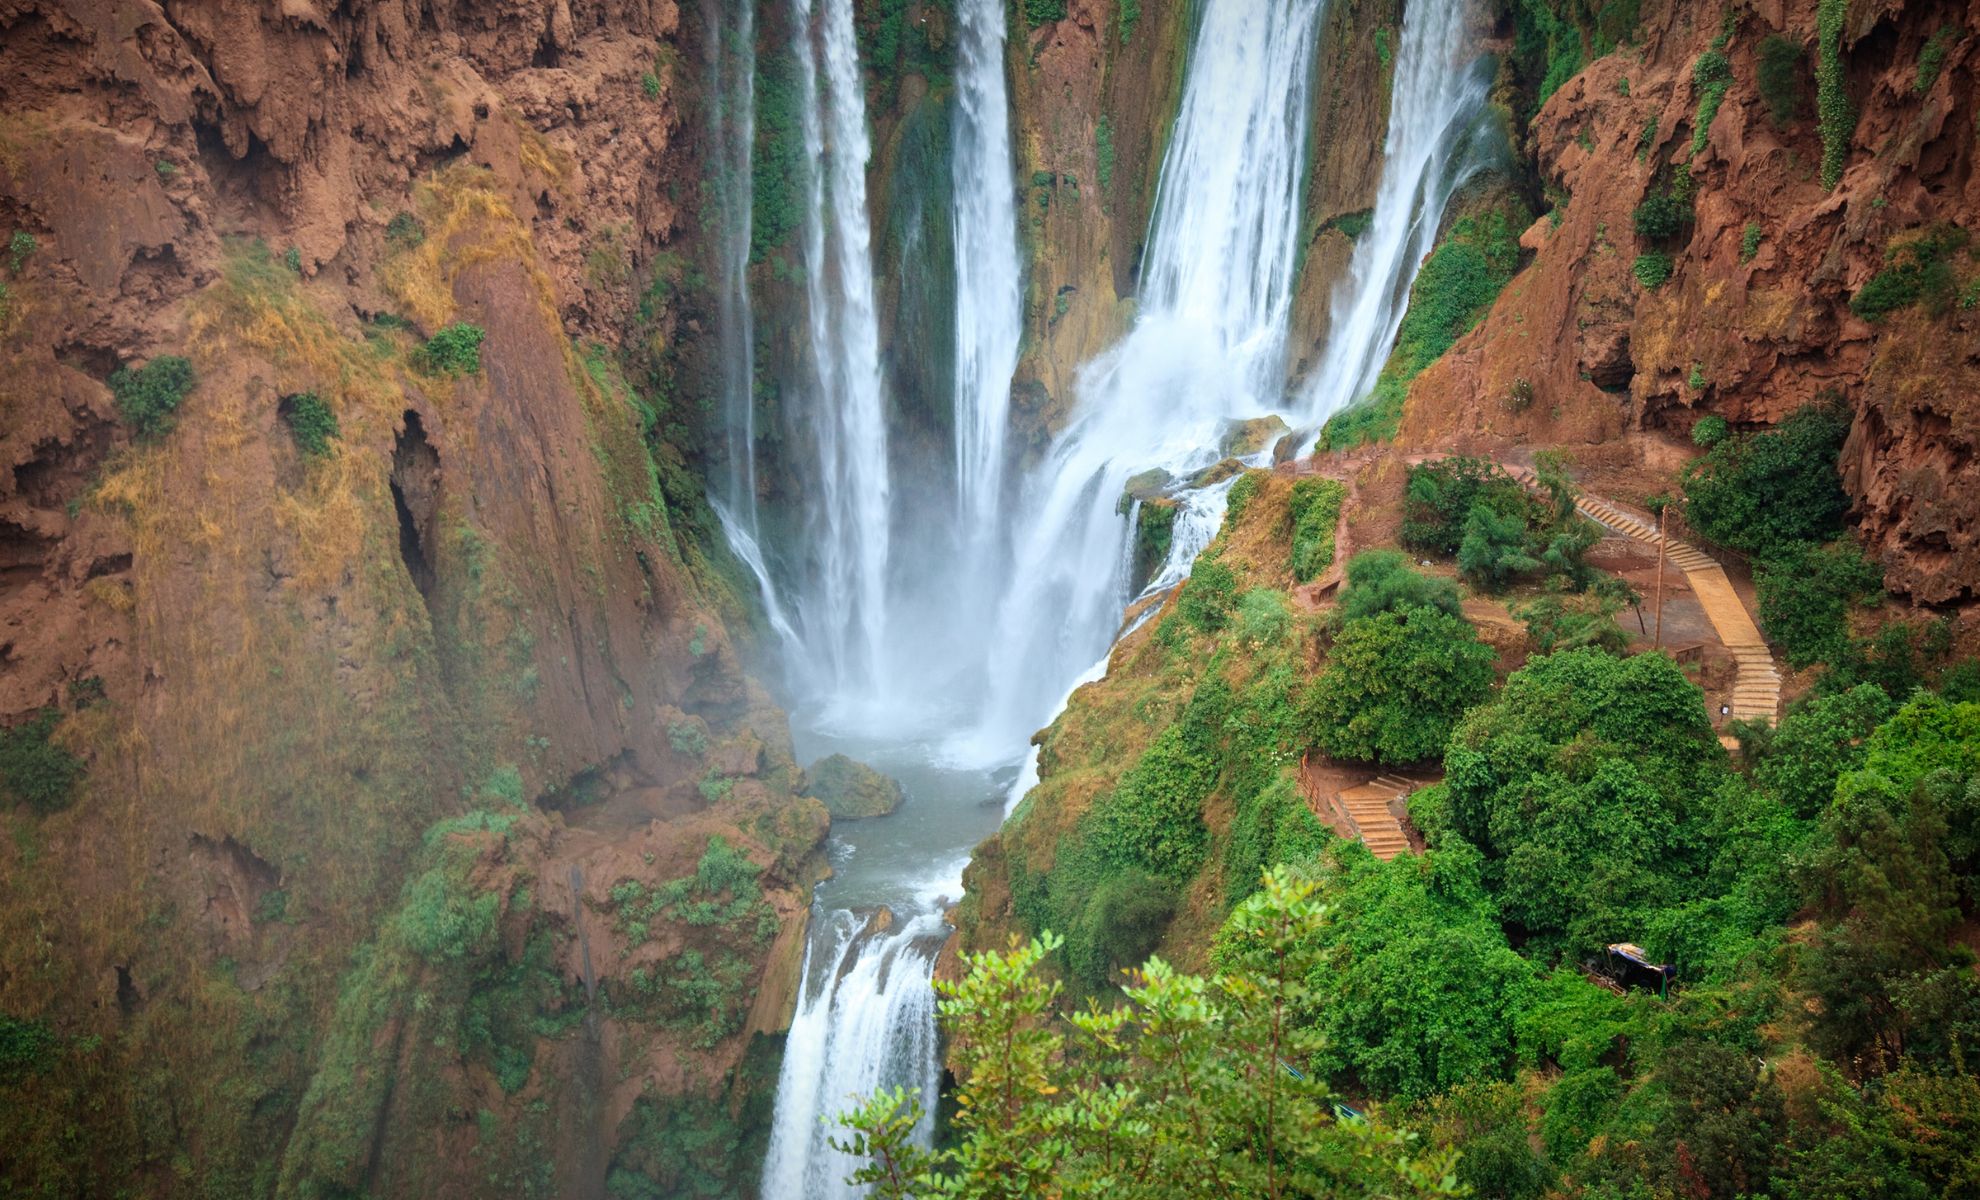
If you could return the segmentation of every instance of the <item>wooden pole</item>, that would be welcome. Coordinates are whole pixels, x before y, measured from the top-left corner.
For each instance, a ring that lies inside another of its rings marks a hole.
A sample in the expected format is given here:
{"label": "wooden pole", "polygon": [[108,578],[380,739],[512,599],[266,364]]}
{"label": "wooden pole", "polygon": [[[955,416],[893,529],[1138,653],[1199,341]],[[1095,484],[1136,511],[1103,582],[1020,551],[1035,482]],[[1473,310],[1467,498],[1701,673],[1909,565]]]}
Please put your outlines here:
{"label": "wooden pole", "polygon": [[1664,582],[1666,546],[1664,508],[1660,506],[1658,510],[1658,556],[1655,591],[1655,623],[1656,631],[1652,648],[1661,648],[1662,616],[1662,606]]}

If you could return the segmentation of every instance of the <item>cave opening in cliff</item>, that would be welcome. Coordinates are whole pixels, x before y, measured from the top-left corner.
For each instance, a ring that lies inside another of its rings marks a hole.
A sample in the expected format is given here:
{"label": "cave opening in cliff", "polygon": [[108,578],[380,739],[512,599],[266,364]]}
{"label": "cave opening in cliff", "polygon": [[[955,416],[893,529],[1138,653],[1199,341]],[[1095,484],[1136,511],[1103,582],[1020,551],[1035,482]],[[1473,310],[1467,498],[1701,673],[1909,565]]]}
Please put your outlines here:
{"label": "cave opening in cliff", "polygon": [[408,409],[403,415],[403,427],[396,439],[389,483],[399,530],[399,550],[407,571],[423,599],[431,603],[436,580],[434,538],[438,515],[441,481],[439,456],[426,437],[418,413]]}

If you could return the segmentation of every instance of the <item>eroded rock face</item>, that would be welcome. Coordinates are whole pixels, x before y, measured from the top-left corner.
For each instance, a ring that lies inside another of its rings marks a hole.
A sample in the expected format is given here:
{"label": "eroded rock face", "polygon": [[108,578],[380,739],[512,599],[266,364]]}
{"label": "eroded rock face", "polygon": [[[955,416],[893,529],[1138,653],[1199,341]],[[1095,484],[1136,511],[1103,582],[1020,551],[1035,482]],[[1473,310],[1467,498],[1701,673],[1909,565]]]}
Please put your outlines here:
{"label": "eroded rock face", "polygon": [[[1688,448],[1689,427],[1708,412],[1749,428],[1774,423],[1807,403],[1839,395],[1857,414],[1843,473],[1863,536],[1884,564],[1892,590],[1925,603],[1972,599],[1980,497],[1971,480],[1971,376],[1980,347],[1980,318],[1956,307],[1935,317],[1911,310],[1872,324],[1849,311],[1849,299],[1885,265],[1887,248],[1939,223],[1980,226],[1980,178],[1974,170],[1975,96],[1970,88],[1980,17],[1962,7],[1894,1],[1855,8],[1843,39],[1849,95],[1859,115],[1841,183],[1824,188],[1812,79],[1804,79],[1801,116],[1777,125],[1756,86],[1758,49],[1765,37],[1779,35],[1814,48],[1816,4],[1792,0],[1738,16],[1727,49],[1733,83],[1702,137],[1693,65],[1722,29],[1719,18],[1682,3],[1645,13],[1640,56],[1617,53],[1591,63],[1538,110],[1527,136],[1543,182],[1566,195],[1521,241],[1534,255],[1481,325],[1413,383],[1401,437],[1410,446],[1493,450],[1517,443],[1584,445],[1603,460],[1632,457],[1648,467]],[[1649,243],[1632,230],[1636,205],[1686,172],[1696,181],[1690,221],[1675,238]],[[1919,51],[1946,25],[1965,28],[1929,89],[1917,91]],[[1647,290],[1632,272],[1638,253],[1669,252],[1670,281]],[[1627,430],[1639,434],[1629,449],[1613,443]]]}
{"label": "eroded rock face", "polygon": [[[799,797],[785,717],[742,669],[722,614],[734,609],[695,572],[694,531],[674,527],[617,350],[691,341],[690,299],[671,291],[638,306],[654,276],[686,253],[700,172],[678,64],[700,62],[699,31],[672,0],[478,0],[278,5],[23,2],[0,12],[0,234],[28,237],[0,253],[0,724],[57,706],[61,741],[88,766],[72,807],[0,846],[0,929],[41,932],[0,939],[0,1012],[48,1019],[62,1038],[101,1037],[104,1069],[39,1076],[0,1140],[51,1149],[37,1113],[90,1131],[91,1158],[0,1155],[0,1185],[104,1195],[144,1180],[245,1178],[277,1158],[287,1188],[466,1196],[486,1189],[497,1150],[558,1194],[592,1194],[637,1127],[634,1108],[715,1114],[769,1083],[744,1081],[752,1036],[778,1026],[793,983],[825,809]],[[641,938],[622,917],[626,883],[657,891],[690,876],[718,838],[751,868],[749,916],[687,934],[664,913]],[[115,371],[167,354],[189,358],[196,379],[164,437],[134,442],[105,383]],[[410,884],[454,853],[470,859],[463,903],[494,930],[463,952],[408,952],[405,932],[433,898]],[[512,1029],[506,1067],[460,1032],[511,1000],[487,993],[526,976],[562,997]],[[691,949],[739,1005],[689,1021],[655,965]],[[178,1174],[131,1130],[163,1090],[203,1097],[178,1111],[192,1172]],[[421,342],[454,321],[482,330],[478,368],[451,375],[419,359]],[[317,396],[338,424],[324,455],[304,455],[285,415],[301,394]],[[536,1029],[576,1019],[573,994],[596,1006],[588,1039]],[[365,962],[394,963],[385,978],[358,979]]]}

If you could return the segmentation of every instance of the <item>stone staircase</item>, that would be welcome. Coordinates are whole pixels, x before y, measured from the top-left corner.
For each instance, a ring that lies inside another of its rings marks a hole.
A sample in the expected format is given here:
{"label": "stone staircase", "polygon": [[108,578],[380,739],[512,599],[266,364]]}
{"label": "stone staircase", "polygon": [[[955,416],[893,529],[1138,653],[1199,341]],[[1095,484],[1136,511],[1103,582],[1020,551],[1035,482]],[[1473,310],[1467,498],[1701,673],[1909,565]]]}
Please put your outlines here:
{"label": "stone staircase", "polygon": [[[1771,652],[1718,561],[1685,542],[1660,535],[1651,519],[1633,514],[1604,499],[1583,493],[1577,497],[1577,509],[1589,518],[1617,532],[1652,546],[1664,541],[1666,561],[1681,570],[1726,649],[1735,659],[1736,673],[1729,713],[1732,719],[1776,721],[1779,713],[1781,679]],[[1531,468],[1511,467],[1509,473],[1529,489],[1537,490],[1540,484]]]}
{"label": "stone staircase", "polygon": [[1406,779],[1384,774],[1365,784],[1339,792],[1339,800],[1359,837],[1377,858],[1386,861],[1410,849],[1410,843],[1399,821],[1391,812],[1389,806],[1392,800],[1409,795],[1418,785]]}

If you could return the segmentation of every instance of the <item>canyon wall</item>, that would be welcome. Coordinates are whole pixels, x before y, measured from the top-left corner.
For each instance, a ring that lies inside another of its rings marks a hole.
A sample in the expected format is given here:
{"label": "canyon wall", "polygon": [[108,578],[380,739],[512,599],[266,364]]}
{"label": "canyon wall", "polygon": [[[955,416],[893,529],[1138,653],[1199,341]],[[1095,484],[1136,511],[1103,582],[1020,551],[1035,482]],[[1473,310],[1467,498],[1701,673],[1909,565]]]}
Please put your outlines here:
{"label": "canyon wall", "polygon": [[706,327],[696,280],[700,30],[674,3],[189,4],[19,3],[0,8],[0,223],[11,235],[0,315],[0,722],[65,785],[9,805],[0,851],[0,1013],[11,1054],[0,1070],[0,1179],[24,1192],[180,1194],[601,1195],[608,1170],[678,1188],[697,1138],[723,1143],[739,1189],[761,1155],[748,1118],[774,1081],[774,1038],[789,996],[824,809],[799,798],[785,720],[737,659],[745,618],[682,453],[698,433],[693,378],[677,351]]}

